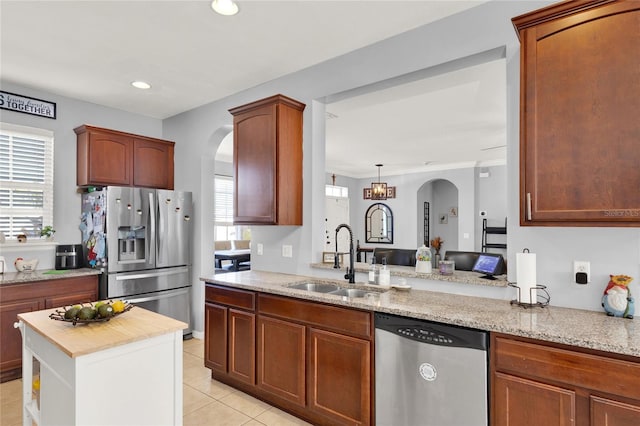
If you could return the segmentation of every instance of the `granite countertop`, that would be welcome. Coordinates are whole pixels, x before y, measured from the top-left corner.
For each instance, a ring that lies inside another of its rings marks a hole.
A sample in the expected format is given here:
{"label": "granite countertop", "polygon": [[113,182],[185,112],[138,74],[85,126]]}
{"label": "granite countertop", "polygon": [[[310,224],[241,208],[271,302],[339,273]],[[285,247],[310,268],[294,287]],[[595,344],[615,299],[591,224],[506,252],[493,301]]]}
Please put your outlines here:
{"label": "granite countertop", "polygon": [[97,275],[101,273],[100,270],[88,268],[79,268],[81,269],[63,270],[38,270],[31,272],[5,272],[4,274],[0,274],[0,285],[24,284],[25,283],[66,278],[86,276]]}
{"label": "granite countertop", "polygon": [[[456,271],[451,275],[443,275],[439,273],[437,269],[433,268],[433,273],[428,274],[415,272],[415,267],[409,266],[387,265],[387,267],[390,271],[390,275],[393,276],[408,278],[418,278],[438,281],[453,282],[474,285],[498,287],[508,287],[508,282],[505,275],[497,275],[494,280],[481,278],[479,273],[467,271]],[[365,273],[369,272],[370,264],[361,262],[355,262],[354,267],[355,271]],[[333,263],[313,263],[310,267],[318,269],[334,269]],[[343,263],[341,269],[345,270],[346,267]]]}
{"label": "granite countertop", "polygon": [[[640,324],[637,320],[609,317],[603,312],[590,311],[550,306],[524,309],[505,300],[466,296],[413,289],[409,290],[388,289],[362,283],[350,286],[346,281],[341,281],[304,276],[251,270],[242,272],[223,274],[200,278],[205,282],[326,303],[373,311],[393,314],[502,333],[603,351],[640,357]],[[288,288],[293,284],[310,281],[336,283],[343,287],[356,287],[370,290],[372,294],[362,298],[351,298]]]}

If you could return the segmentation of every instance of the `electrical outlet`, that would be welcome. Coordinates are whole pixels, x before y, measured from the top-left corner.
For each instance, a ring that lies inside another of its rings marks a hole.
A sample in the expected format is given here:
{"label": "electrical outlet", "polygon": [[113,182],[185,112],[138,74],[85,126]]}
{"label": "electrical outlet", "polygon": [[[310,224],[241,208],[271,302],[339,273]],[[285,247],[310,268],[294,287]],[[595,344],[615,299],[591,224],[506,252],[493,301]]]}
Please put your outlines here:
{"label": "electrical outlet", "polygon": [[292,246],[290,245],[283,245],[282,248],[282,256],[291,258],[292,256]]}
{"label": "electrical outlet", "polygon": [[257,255],[263,255],[263,245],[262,243],[258,243],[257,246]]}
{"label": "electrical outlet", "polygon": [[590,266],[590,261],[574,261],[573,269],[574,279],[576,283],[581,284],[586,284],[591,281]]}

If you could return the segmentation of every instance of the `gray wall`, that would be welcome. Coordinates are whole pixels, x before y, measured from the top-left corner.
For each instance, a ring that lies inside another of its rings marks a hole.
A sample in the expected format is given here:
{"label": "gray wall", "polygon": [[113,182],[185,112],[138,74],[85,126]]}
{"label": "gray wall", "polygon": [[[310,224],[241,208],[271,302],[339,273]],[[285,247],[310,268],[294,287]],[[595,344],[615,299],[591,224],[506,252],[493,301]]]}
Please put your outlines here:
{"label": "gray wall", "polygon": [[[510,18],[552,3],[548,2],[515,2],[493,1],[449,18],[433,23],[285,77],[267,83],[164,121],[165,137],[189,141],[189,149],[181,153],[186,157],[176,171],[195,184],[199,182],[201,173],[197,168],[201,158],[214,152],[219,139],[213,136],[220,127],[231,123],[230,108],[280,92],[306,103],[304,118],[304,210],[302,227],[252,227],[253,241],[265,243],[265,255],[253,257],[252,263],[256,269],[296,273],[324,274],[338,278],[339,274],[323,273],[310,269],[308,265],[320,259],[324,190],[326,179],[324,163],[324,97],[504,46],[507,64],[507,149],[508,161],[506,177],[509,225],[509,260],[515,260],[515,252],[527,247],[538,254],[538,276],[541,283],[549,287],[553,304],[598,310],[600,296],[610,273],[623,273],[639,277],[640,240],[639,229],[583,228],[521,228],[518,224],[519,44]],[[412,283],[417,287],[505,299],[514,297],[511,289],[482,288],[426,281]],[[574,258],[592,261],[593,282],[585,287],[571,283],[571,266]],[[472,238],[461,240],[460,249],[474,249],[477,232],[477,214],[466,218],[460,213],[461,236],[469,228]],[[472,177],[469,191],[451,179],[460,192],[459,213],[463,212],[467,202],[471,212],[477,211],[481,204],[474,196],[466,197],[464,193],[473,194],[476,183]],[[412,203],[400,206],[400,198],[388,202],[394,211],[406,210],[415,224],[418,209],[415,194]],[[415,238],[405,238],[403,228],[398,228],[397,245],[415,246]],[[280,257],[282,243],[294,245],[294,258]],[[398,186],[412,176],[385,179],[390,184]],[[421,179],[420,185],[414,184],[414,194],[425,181]],[[516,280],[513,267],[509,279]],[[202,232],[202,239],[210,238],[206,232]],[[354,224],[356,229],[363,229],[363,225]],[[203,264],[202,272],[207,275],[207,269]],[[352,205],[354,211],[363,211]]]}
{"label": "gray wall", "polygon": [[[416,29],[392,38],[165,120],[161,129],[158,121],[3,83],[3,89],[57,102],[59,118],[55,121],[2,111],[2,119],[9,122],[53,129],[56,135],[56,228],[60,231],[55,237],[72,242],[80,240],[72,206],[80,204],[75,191],[75,167],[71,166],[75,153],[75,126],[86,123],[174,140],[177,144],[175,188],[193,190],[195,213],[193,323],[195,331],[203,332],[203,285],[196,277],[212,275],[213,220],[210,216],[213,206],[212,184],[216,168],[214,157],[218,145],[231,129],[232,118],[227,109],[278,93],[288,95],[305,103],[303,141],[304,198],[302,227],[252,226],[252,241],[264,244],[264,256],[257,256],[254,249],[252,263],[255,269],[327,276],[341,279],[341,273],[331,271],[321,272],[310,268],[309,263],[319,261],[323,235],[325,169],[324,138],[325,97],[504,46],[507,63],[507,136],[506,203],[509,221],[509,260],[515,264],[515,252],[527,247],[538,255],[538,281],[548,286],[553,305],[600,310],[599,300],[610,274],[626,274],[637,278],[632,290],[640,278],[640,230],[636,228],[568,228],[520,227],[518,223],[519,141],[519,44],[510,19],[553,2],[529,2],[491,1],[459,14]],[[473,249],[477,236],[477,215],[464,218],[463,210],[477,211],[482,205],[473,194],[476,183],[472,177],[459,185],[454,177],[438,176],[454,183],[460,192],[459,218],[460,236],[469,228],[472,237],[459,243],[460,250]],[[422,280],[412,282],[413,287],[509,300],[514,297],[513,290]],[[397,177],[396,186],[409,182],[414,188],[413,202],[405,206],[393,205],[393,210],[409,212],[411,223],[417,223],[418,210],[416,192],[425,181],[422,176],[419,184],[410,175]],[[574,259],[591,261],[592,283],[582,286],[572,283],[572,263]],[[412,248],[416,241],[400,229],[396,242]],[[282,258],[281,244],[293,244],[294,258]],[[509,278],[515,281],[515,270],[511,267]]]}
{"label": "gray wall", "polygon": [[[44,92],[4,82],[0,82],[2,90],[51,101],[57,103],[57,116],[55,120],[4,110],[0,110],[0,121],[14,124],[52,130],[54,135],[54,229],[56,229],[55,240],[64,244],[81,243],[81,235],[78,228],[80,212],[80,194],[76,192],[76,135],[72,129],[84,124],[88,124],[153,137],[162,138],[162,122],[159,120]],[[176,151],[180,148],[178,144]]]}

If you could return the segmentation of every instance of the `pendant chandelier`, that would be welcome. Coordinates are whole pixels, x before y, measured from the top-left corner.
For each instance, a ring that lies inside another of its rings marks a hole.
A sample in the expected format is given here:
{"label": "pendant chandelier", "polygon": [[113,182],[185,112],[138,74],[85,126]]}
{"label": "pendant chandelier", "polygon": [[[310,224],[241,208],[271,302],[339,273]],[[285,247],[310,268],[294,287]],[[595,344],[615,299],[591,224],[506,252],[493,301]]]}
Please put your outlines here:
{"label": "pendant chandelier", "polygon": [[371,199],[376,200],[387,200],[387,186],[386,182],[381,182],[380,173],[380,169],[384,164],[375,164],[378,169],[378,181],[372,183],[371,188]]}
{"label": "pendant chandelier", "polygon": [[380,169],[384,164],[377,164],[374,166],[378,167],[378,178],[377,182],[372,182],[371,187],[369,188],[364,188],[363,195],[363,199],[382,200],[386,200],[389,198],[395,198],[395,187],[388,187],[386,182],[381,182]]}

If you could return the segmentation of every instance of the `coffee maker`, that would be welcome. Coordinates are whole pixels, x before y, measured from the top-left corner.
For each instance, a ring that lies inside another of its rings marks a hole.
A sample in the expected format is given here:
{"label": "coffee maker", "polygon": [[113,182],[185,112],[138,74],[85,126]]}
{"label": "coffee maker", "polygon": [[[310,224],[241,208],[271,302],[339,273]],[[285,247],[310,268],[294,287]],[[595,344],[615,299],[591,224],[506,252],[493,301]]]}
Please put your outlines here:
{"label": "coffee maker", "polygon": [[71,245],[58,245],[56,250],[55,269],[58,270],[77,269],[83,267],[83,255],[82,244],[73,244]]}

